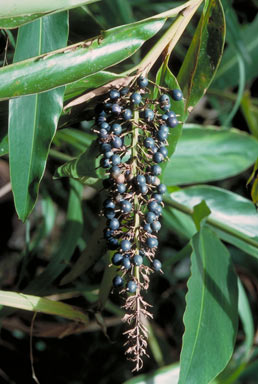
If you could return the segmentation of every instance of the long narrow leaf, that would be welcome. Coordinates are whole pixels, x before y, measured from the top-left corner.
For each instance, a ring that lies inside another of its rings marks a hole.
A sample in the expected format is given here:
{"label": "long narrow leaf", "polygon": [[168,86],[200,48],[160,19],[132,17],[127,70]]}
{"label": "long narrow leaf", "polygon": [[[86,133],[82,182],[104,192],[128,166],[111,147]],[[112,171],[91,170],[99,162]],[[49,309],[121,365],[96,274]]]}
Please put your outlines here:
{"label": "long narrow leaf", "polygon": [[[42,94],[32,95],[9,101],[9,150],[12,187],[16,209],[20,218],[24,221],[33,209],[36,201],[40,182],[43,176],[50,145],[56,130],[59,117],[62,110],[64,87]],[[53,49],[62,47],[66,45],[68,33],[68,24],[67,13],[65,12],[49,16],[44,17],[20,28],[18,35],[14,60],[16,62],[25,58],[25,56],[30,57]]]}
{"label": "long narrow leaf", "polygon": [[41,92],[67,84],[83,78],[118,63],[129,57],[137,51],[142,45],[147,40],[153,36],[161,29],[165,22],[165,18],[159,19],[148,20],[114,28],[104,32],[97,38],[90,41],[86,41],[70,46],[65,49],[54,51],[4,67],[0,69],[0,98],[8,98]]}

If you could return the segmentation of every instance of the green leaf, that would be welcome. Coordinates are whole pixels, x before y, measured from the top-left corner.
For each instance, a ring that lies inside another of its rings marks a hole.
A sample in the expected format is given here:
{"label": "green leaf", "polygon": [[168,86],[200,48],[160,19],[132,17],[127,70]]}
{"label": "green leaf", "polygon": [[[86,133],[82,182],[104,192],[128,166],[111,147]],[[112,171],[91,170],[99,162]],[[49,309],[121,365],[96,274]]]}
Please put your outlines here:
{"label": "green leaf", "polygon": [[70,179],[70,185],[71,187],[68,204],[67,216],[66,220],[57,249],[52,256],[50,262],[43,272],[39,276],[26,287],[26,292],[32,292],[43,293],[48,292],[49,287],[54,280],[64,271],[72,256],[82,234],[83,220],[83,216],[81,203],[81,199],[83,187],[79,182],[72,179]]}
{"label": "green leaf", "polygon": [[18,1],[14,0],[9,0],[7,1],[1,2],[0,28],[16,28],[22,25],[30,22],[43,16],[77,7],[84,4],[88,4],[101,0],[55,0],[54,2],[50,0],[39,0],[35,1],[27,0]]}
{"label": "green leaf", "polygon": [[234,193],[215,187],[202,185],[187,188],[177,192],[172,193],[169,198],[165,197],[164,200],[168,205],[191,216],[193,212],[193,207],[204,199],[211,212],[211,213],[205,222],[218,234],[221,239],[230,243],[257,258],[258,258],[258,216],[256,212],[255,207],[250,201]]}
{"label": "green leaf", "polygon": [[84,132],[80,130],[71,128],[63,128],[65,129],[58,130],[56,134],[53,142],[58,145],[60,141],[71,145],[81,151],[85,151],[91,144],[96,138],[94,134]]}
{"label": "green leaf", "polygon": [[154,19],[121,26],[105,31],[99,37],[92,40],[79,43],[57,51],[53,51],[46,54],[6,66],[0,69],[0,98],[7,98],[41,92],[70,83],[83,78],[120,62],[131,56],[141,47],[144,42],[152,37],[161,29],[165,22],[165,19]]}
{"label": "green leaf", "polygon": [[170,160],[164,172],[164,176],[163,180],[166,185],[190,184],[224,179],[238,174],[251,166],[256,161],[258,150],[258,140],[247,134],[235,129],[229,129],[210,126],[203,126],[192,124],[185,124],[183,130],[182,134],[174,154]]}
{"label": "green leaf", "polygon": [[94,89],[100,87],[105,84],[112,81],[120,78],[124,76],[122,75],[118,75],[114,73],[106,71],[100,71],[96,73],[87,77],[67,85],[66,87],[64,99],[65,101],[69,99],[77,96],[86,91],[90,89]]}
{"label": "green leaf", "polygon": [[179,365],[177,362],[176,364],[172,364],[156,370],[152,373],[139,375],[131,379],[130,379],[123,383],[124,384],[169,384],[167,383],[173,384],[178,382],[179,372]]}
{"label": "green leaf", "polygon": [[[33,209],[37,198],[39,187],[45,168],[51,142],[54,136],[57,126],[58,120],[62,110],[64,87],[45,93],[18,98],[9,102],[9,147],[10,169],[12,187],[16,209],[19,217],[24,221]],[[19,29],[14,59],[15,62],[24,59],[26,57],[36,55],[49,50],[62,47],[66,45],[68,34],[68,14],[65,12],[50,16],[46,16]]]}
{"label": "green leaf", "polygon": [[193,211],[192,218],[198,231],[200,230],[201,224],[201,223],[211,212],[205,201],[203,200],[198,204],[193,207]]}
{"label": "green leaf", "polygon": [[254,341],[254,325],[253,320],[252,313],[248,299],[247,295],[243,286],[240,279],[238,279],[238,287],[239,293],[238,306],[239,316],[240,316],[243,327],[245,333],[244,350],[244,356],[246,360],[248,360]]}
{"label": "green leaf", "polygon": [[238,300],[237,279],[231,261],[230,255],[227,249],[210,229],[203,227],[199,233],[195,235],[192,241],[193,250],[192,259],[191,276],[188,282],[188,292],[186,298],[186,310],[184,316],[185,332],[183,338],[183,345],[180,360],[180,373],[179,384],[207,384],[213,379],[225,368],[233,353],[238,324],[238,317],[237,306]]}
{"label": "green leaf", "polygon": [[64,164],[57,169],[55,173],[54,178],[67,177],[71,177],[79,181],[84,184],[89,185],[93,185],[97,183],[100,178],[102,178],[102,171],[95,169],[99,167],[99,158],[98,160],[99,152],[99,148],[95,140],[86,151],[78,157]]}
{"label": "green leaf", "polygon": [[249,130],[257,139],[258,137],[258,108],[253,105],[253,102],[249,91],[246,91],[243,96],[241,100],[241,110],[245,118],[247,125],[248,123]]}
{"label": "green leaf", "polygon": [[[180,89],[179,85],[176,78],[172,73],[168,67],[167,62],[163,62],[157,73],[156,79],[156,83],[161,86],[168,88],[170,90],[176,89]],[[182,131],[182,122],[176,126],[176,127],[172,129],[168,138],[168,144],[169,142],[168,151],[169,158],[174,152]],[[172,106],[172,110],[179,115],[178,120],[180,121],[184,121],[184,101],[173,101],[170,95],[170,101]],[[155,88],[154,93],[154,98],[158,98],[157,92],[157,88]],[[164,163],[163,168],[165,168],[168,164]]]}
{"label": "green leaf", "polygon": [[[245,61],[246,75],[246,81],[251,81],[258,76],[258,39],[257,35],[258,23],[258,16],[256,16],[252,23],[247,24],[243,24],[240,28],[239,32],[241,36],[241,40],[248,54],[247,60]],[[233,87],[237,85],[239,81],[238,71],[238,60],[236,52],[233,46],[229,46],[225,51],[221,63],[220,67],[217,73],[211,88],[219,89],[223,89],[226,87]]]}
{"label": "green leaf", "polygon": [[55,301],[42,297],[7,291],[0,291],[0,305],[8,306],[8,307],[30,311],[59,316],[76,321],[79,321],[88,325],[89,321],[88,316],[82,312],[67,304]]}
{"label": "green leaf", "polygon": [[221,59],[225,37],[225,23],[223,9],[219,0],[210,0],[207,7],[202,15],[185,58],[178,75],[178,81],[186,99],[186,103],[185,108],[186,112],[190,112],[206,91],[210,84],[215,74]]}

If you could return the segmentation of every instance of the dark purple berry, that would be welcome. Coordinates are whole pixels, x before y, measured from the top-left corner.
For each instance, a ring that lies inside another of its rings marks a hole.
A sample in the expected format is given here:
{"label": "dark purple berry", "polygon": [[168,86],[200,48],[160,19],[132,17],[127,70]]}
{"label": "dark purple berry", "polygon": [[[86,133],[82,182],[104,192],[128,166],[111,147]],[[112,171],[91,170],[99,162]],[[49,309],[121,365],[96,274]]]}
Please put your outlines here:
{"label": "dark purple berry", "polygon": [[114,136],[112,140],[111,144],[113,148],[121,148],[123,146],[123,142],[121,138],[117,136]]}
{"label": "dark purple berry", "polygon": [[154,111],[150,109],[145,109],[143,115],[145,120],[148,122],[152,121],[154,118]]}
{"label": "dark purple berry", "polygon": [[101,122],[100,128],[103,129],[105,129],[108,133],[110,130],[110,126],[107,122],[103,122],[102,124]]}
{"label": "dark purple berry", "polygon": [[162,200],[162,195],[157,193],[155,193],[154,195],[153,193],[153,198],[154,198],[156,202],[161,203],[163,199]]}
{"label": "dark purple berry", "polygon": [[169,111],[166,113],[169,119],[170,118],[176,117],[176,113],[173,111]]}
{"label": "dark purple berry", "polygon": [[149,223],[145,223],[143,227],[144,231],[146,231],[148,233],[152,233],[152,229],[150,224]]}
{"label": "dark purple berry", "polygon": [[146,222],[150,224],[157,219],[156,214],[153,212],[147,212],[145,215]]}
{"label": "dark purple berry", "polygon": [[148,192],[148,188],[146,184],[142,184],[138,186],[138,188],[141,194],[146,195]]}
{"label": "dark purple berry", "polygon": [[159,131],[158,129],[157,136],[158,140],[162,142],[166,141],[166,140],[168,136],[168,134],[165,130],[161,129]]}
{"label": "dark purple berry", "polygon": [[120,194],[121,194],[125,193],[126,189],[126,185],[122,183],[118,183],[120,184],[117,184],[117,189]]}
{"label": "dark purple berry", "polygon": [[105,208],[108,208],[115,209],[115,203],[110,199],[106,199],[103,204],[104,209]]}
{"label": "dark purple berry", "polygon": [[122,131],[122,128],[120,124],[116,123],[113,124],[111,129],[114,134],[116,135],[120,135]]}
{"label": "dark purple berry", "polygon": [[150,137],[149,137],[145,139],[144,142],[144,146],[149,149],[153,148],[155,144],[154,140]]}
{"label": "dark purple berry", "polygon": [[164,161],[164,157],[162,153],[158,152],[154,154],[153,157],[153,161],[156,163],[162,163],[160,162]]}
{"label": "dark purple berry", "polygon": [[167,190],[165,184],[161,184],[157,186],[157,190],[159,194],[164,194],[166,191]]}
{"label": "dark purple berry", "polygon": [[137,175],[136,179],[136,183],[137,185],[141,185],[146,183],[146,179],[144,175]]}
{"label": "dark purple berry", "polygon": [[119,165],[121,163],[121,159],[119,155],[113,154],[111,158],[111,161],[113,165]]}
{"label": "dark purple berry", "polygon": [[102,128],[101,128],[98,134],[101,139],[103,139],[108,137],[108,131],[106,129]]}
{"label": "dark purple berry", "polygon": [[168,117],[167,123],[169,127],[173,128],[177,126],[178,125],[178,121],[176,117],[170,117],[169,119]]}
{"label": "dark purple berry", "polygon": [[103,143],[100,148],[101,152],[103,153],[109,151],[111,151],[112,148],[110,144],[107,143]]}
{"label": "dark purple berry", "polygon": [[132,205],[129,201],[125,200],[122,200],[120,203],[121,211],[124,213],[129,213],[132,209]]}
{"label": "dark purple berry", "polygon": [[127,95],[129,92],[129,88],[127,87],[125,87],[121,89],[120,94],[123,96]]}
{"label": "dark purple berry", "polygon": [[148,210],[152,212],[155,212],[156,208],[157,210],[158,204],[156,201],[152,201],[148,203]]}
{"label": "dark purple berry", "polygon": [[156,176],[160,175],[162,171],[162,168],[158,165],[154,164],[156,165],[152,165],[151,168],[151,173]]}
{"label": "dark purple berry", "polygon": [[167,157],[168,153],[168,151],[166,147],[162,146],[161,146],[158,151],[160,153],[165,157],[163,158]]}
{"label": "dark purple berry", "polygon": [[113,219],[115,217],[115,213],[113,209],[109,208],[105,208],[104,211],[104,216],[108,219]]}
{"label": "dark purple berry", "polygon": [[131,265],[131,263],[129,257],[127,257],[125,256],[122,260],[121,264],[123,268],[124,267],[126,269],[130,269]]}
{"label": "dark purple berry", "polygon": [[159,102],[162,103],[170,103],[170,99],[168,95],[166,94],[162,94],[159,99]]}
{"label": "dark purple berry", "polygon": [[104,152],[104,156],[106,159],[110,159],[113,155],[114,154],[113,151],[107,151],[109,152]]}
{"label": "dark purple berry", "polygon": [[142,89],[148,86],[148,79],[143,76],[140,76],[137,80],[137,82],[140,88],[142,88]]}

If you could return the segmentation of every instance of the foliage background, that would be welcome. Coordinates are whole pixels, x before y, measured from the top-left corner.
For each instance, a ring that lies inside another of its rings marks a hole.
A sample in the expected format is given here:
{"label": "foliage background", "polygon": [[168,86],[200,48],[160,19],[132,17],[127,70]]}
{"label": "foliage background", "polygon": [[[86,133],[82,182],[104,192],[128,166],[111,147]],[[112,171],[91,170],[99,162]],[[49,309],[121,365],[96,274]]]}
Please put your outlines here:
{"label": "foliage background", "polygon": [[[64,129],[56,134],[41,187],[38,202],[28,221],[23,224],[17,217],[11,192],[5,194],[0,198],[2,220],[0,269],[1,289],[45,296],[87,309],[90,323],[84,330],[62,318],[38,314],[34,323],[35,335],[32,340],[34,368],[40,383],[63,383],[76,384],[89,382],[100,383],[121,383],[132,378],[130,366],[123,356],[123,326],[120,320],[119,297],[115,294],[110,297],[102,314],[93,311],[106,262],[104,257],[71,284],[59,286],[62,279],[90,241],[93,233],[100,223],[99,210],[103,198],[88,186],[83,189],[75,182],[65,178],[52,180],[58,166],[68,159],[67,155],[76,156],[90,143],[91,137],[89,131],[90,105],[89,110],[79,111],[71,116],[62,115],[58,128],[75,128],[78,136],[72,136]],[[209,148],[202,129],[189,126],[184,133],[186,148],[179,145],[175,155],[174,174],[172,164],[165,175],[169,186],[171,177],[174,185],[202,183],[226,189],[250,199],[250,189],[246,188],[246,183],[251,173],[251,166],[257,156],[257,147],[243,137],[239,140],[227,127],[232,126],[257,138],[258,101],[257,88],[258,61],[256,32],[258,25],[257,13],[258,3],[254,0],[247,3],[243,1],[224,2],[227,22],[227,33],[225,53],[215,79],[207,93],[192,112],[186,122],[203,126],[222,126],[226,133],[220,140],[216,137]],[[163,227],[159,237],[160,241],[159,254],[164,263],[165,275],[154,276],[147,298],[153,306],[154,318],[150,343],[150,359],[146,360],[143,373],[153,372],[159,368],[179,361],[184,329],[183,318],[187,288],[186,284],[190,274],[190,254],[188,241],[196,231],[193,221],[187,217],[168,207],[164,213]],[[248,299],[242,302],[250,306],[251,316],[247,309],[243,310],[236,341],[235,353],[229,366],[219,380],[223,383],[257,383],[257,351],[255,333],[257,326],[257,297],[258,291],[257,260],[242,248],[227,244],[237,273],[241,279]],[[96,3],[69,11],[70,24],[68,46],[96,35],[102,30],[139,20],[178,5],[183,2],[132,0],[104,0]],[[7,310],[4,306],[1,311],[1,353],[0,376],[3,383],[33,382],[31,371],[30,342],[31,312]],[[176,46],[169,64],[173,73],[177,75],[198,20],[197,14]],[[6,33],[0,30],[1,65],[15,61],[13,43],[18,35],[13,29],[6,57],[5,53]],[[154,39],[146,42],[143,49],[126,61],[112,68],[121,72],[138,63],[153,44]],[[0,137],[3,148],[8,125],[8,101],[2,101],[0,107]],[[9,182],[8,154],[0,159],[0,188]],[[82,211],[79,202],[71,196],[71,188],[76,196],[83,195]],[[185,156],[187,147],[191,156],[191,161]],[[48,270],[44,277],[38,277],[42,271]],[[59,260],[67,259],[60,269]],[[232,211],[238,210],[236,201]],[[158,69],[160,62],[154,68],[153,73]],[[103,324],[103,317],[108,331]],[[71,232],[77,235],[70,237]]]}

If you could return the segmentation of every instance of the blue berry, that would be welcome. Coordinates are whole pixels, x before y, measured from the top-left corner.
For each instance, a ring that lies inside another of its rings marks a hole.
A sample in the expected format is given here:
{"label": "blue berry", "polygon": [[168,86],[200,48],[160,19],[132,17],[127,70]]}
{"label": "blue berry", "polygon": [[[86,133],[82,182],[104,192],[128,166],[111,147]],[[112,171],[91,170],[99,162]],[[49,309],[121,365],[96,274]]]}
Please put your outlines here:
{"label": "blue berry", "polygon": [[160,153],[165,157],[163,158],[167,157],[168,153],[168,151],[166,147],[162,146],[161,146],[158,151]]}
{"label": "blue berry", "polygon": [[113,155],[114,154],[113,151],[107,151],[109,152],[104,152],[104,156],[106,159],[110,159]]}
{"label": "blue berry", "polygon": [[112,113],[117,115],[121,113],[121,109],[120,105],[116,104],[113,104],[111,109]]}
{"label": "blue berry", "polygon": [[150,185],[154,184],[155,180],[155,176],[149,175],[148,176],[147,174],[146,179],[147,184],[152,184]]}
{"label": "blue berry", "polygon": [[131,243],[129,240],[122,240],[121,244],[121,248],[123,252],[125,252],[131,249],[132,244]]}
{"label": "blue berry", "polygon": [[157,186],[157,190],[159,194],[164,194],[165,193],[167,189],[165,185],[166,184],[161,184]]}
{"label": "blue berry", "polygon": [[170,110],[171,106],[171,104],[164,104],[160,107],[163,111],[168,112]]}
{"label": "blue berry", "polygon": [[154,232],[158,232],[161,228],[161,223],[158,221],[153,221],[155,222],[151,223],[151,227]]}
{"label": "blue berry", "polygon": [[123,119],[127,121],[131,119],[133,115],[131,110],[130,109],[126,109],[124,110],[122,115]]}
{"label": "blue berry", "polygon": [[113,209],[109,208],[105,208],[104,211],[104,216],[108,219],[113,219],[115,217],[115,213]]}
{"label": "blue berry", "polygon": [[166,140],[168,136],[168,134],[165,130],[159,129],[157,133],[157,137],[159,141],[163,142],[166,141]]}
{"label": "blue berry", "polygon": [[144,142],[144,146],[149,149],[153,148],[155,144],[154,140],[150,137],[149,137],[145,139]]}
{"label": "blue berry", "polygon": [[110,172],[113,178],[114,176],[114,178],[120,175],[121,173],[121,169],[116,165],[115,165],[111,167]]}
{"label": "blue berry", "polygon": [[123,146],[123,142],[121,138],[117,136],[114,136],[112,140],[111,144],[113,148],[121,148]]}
{"label": "blue berry", "polygon": [[116,266],[120,265],[123,258],[123,255],[120,253],[115,253],[113,257],[112,258],[112,263]]}
{"label": "blue berry", "polygon": [[167,121],[168,126],[172,128],[176,127],[178,125],[178,121],[176,117],[169,117]]}
{"label": "blue berry", "polygon": [[109,94],[110,98],[110,99],[115,101],[116,100],[120,97],[120,95],[119,91],[115,90],[117,89],[112,89]]}
{"label": "blue berry", "polygon": [[170,118],[176,117],[176,113],[173,111],[169,111],[166,113],[169,119]]}
{"label": "blue berry", "polygon": [[132,103],[137,105],[140,104],[140,103],[142,99],[141,95],[139,93],[135,92],[131,95],[130,99]]}
{"label": "blue berry", "polygon": [[148,79],[143,76],[140,76],[137,80],[137,82],[140,88],[144,88],[148,86]]}
{"label": "blue berry", "polygon": [[169,117],[168,114],[169,113],[166,113],[162,115],[161,118],[163,121],[167,121]]}
{"label": "blue berry", "polygon": [[166,94],[164,94],[160,96],[159,101],[161,103],[170,103],[170,99],[168,95]]}
{"label": "blue berry", "polygon": [[127,283],[127,288],[130,293],[135,293],[137,289],[137,284],[132,280]]}
{"label": "blue berry", "polygon": [[153,157],[153,161],[156,163],[162,163],[160,162],[164,161],[164,155],[163,157],[162,153],[158,152],[154,154]]}
{"label": "blue berry", "polygon": [[103,129],[100,129],[98,134],[101,139],[107,138],[108,136],[108,131],[106,129],[102,128]]}
{"label": "blue berry", "polygon": [[110,163],[109,159],[103,158],[102,158],[100,162],[100,166],[103,168],[108,168],[110,167]]}
{"label": "blue berry", "polygon": [[152,165],[151,168],[151,173],[156,176],[161,174],[162,170],[162,168],[158,165],[154,164],[156,165]]}
{"label": "blue berry", "polygon": [[152,121],[154,118],[154,111],[150,109],[145,109],[143,115],[145,120],[148,122]]}
{"label": "blue berry", "polygon": [[157,206],[154,213],[158,216],[160,216],[162,212],[162,208],[161,205],[157,204]]}
{"label": "blue berry", "polygon": [[153,212],[147,212],[145,216],[146,220],[146,222],[150,224],[154,221],[157,219],[155,218],[157,218],[155,213]]}
{"label": "blue berry", "polygon": [[123,87],[120,92],[121,95],[124,96],[128,94],[129,92],[129,88],[127,87]]}
{"label": "blue berry", "polygon": [[123,284],[124,282],[122,277],[120,276],[116,276],[113,280],[113,285],[115,288],[123,286]]}
{"label": "blue berry", "polygon": [[150,224],[149,223],[145,223],[143,227],[144,231],[146,231],[148,233],[152,233],[152,229]]}
{"label": "blue berry", "polygon": [[157,210],[158,204],[155,200],[148,203],[148,210],[152,212],[155,212],[156,208]]}
{"label": "blue berry", "polygon": [[159,130],[163,131],[167,133],[169,133],[169,127],[165,124],[163,124],[159,126]]}
{"label": "blue berry", "polygon": [[132,205],[129,201],[125,200],[122,200],[120,203],[121,211],[124,213],[129,213],[132,209]]}
{"label": "blue berry", "polygon": [[114,218],[110,220],[109,219],[107,225],[111,230],[115,230],[119,229],[120,225],[119,221],[117,220],[119,219]]}
{"label": "blue berry", "polygon": [[117,188],[118,192],[122,194],[125,193],[126,189],[126,185],[122,183],[118,183],[120,184],[117,184]]}
{"label": "blue berry", "polygon": [[141,185],[146,183],[146,179],[144,175],[137,175],[136,180],[137,185]]}
{"label": "blue berry", "polygon": [[161,194],[155,193],[154,195],[153,193],[153,198],[154,198],[156,202],[161,203],[163,199]]}
{"label": "blue berry", "polygon": [[111,161],[113,165],[119,165],[121,163],[121,159],[119,155],[113,154],[111,158]]}
{"label": "blue berry", "polygon": [[150,237],[148,239],[147,237],[146,243],[147,247],[152,248],[157,247],[158,245],[158,240],[156,238]]}
{"label": "blue berry", "polygon": [[155,271],[159,271],[162,267],[162,263],[157,259],[154,259],[153,262],[153,267]]}
{"label": "blue berry", "polygon": [[112,132],[116,135],[120,135],[122,131],[122,128],[120,124],[116,123],[114,123],[111,128]]}
{"label": "blue berry", "polygon": [[117,239],[113,237],[109,237],[107,241],[107,248],[110,250],[114,250],[118,248],[119,244],[118,240]]}
{"label": "blue berry", "polygon": [[112,237],[112,236],[114,232],[114,231],[109,228],[105,228],[103,232],[104,238],[107,239],[111,237]]}
{"label": "blue berry", "polygon": [[134,265],[138,266],[142,265],[143,261],[143,257],[141,255],[137,254],[135,256],[134,254],[133,261]]}
{"label": "blue berry", "polygon": [[181,90],[179,89],[175,89],[173,90],[172,91],[172,98],[176,101],[181,101],[183,99],[183,95]]}
{"label": "blue berry", "polygon": [[103,143],[100,148],[100,149],[102,153],[106,152],[111,151],[112,148],[110,144],[106,143]]}
{"label": "blue berry", "polygon": [[100,125],[104,122],[106,121],[106,117],[104,116],[98,116],[96,122],[97,120],[97,124]]}
{"label": "blue berry", "polygon": [[141,194],[146,195],[148,192],[148,188],[146,184],[142,184],[138,186],[138,188]]}
{"label": "blue berry", "polygon": [[103,129],[105,129],[108,133],[110,130],[110,125],[106,122],[104,122],[100,124],[100,128]]}
{"label": "blue berry", "polygon": [[131,263],[129,257],[127,257],[125,256],[122,260],[121,265],[126,269],[130,269],[131,265]]}

